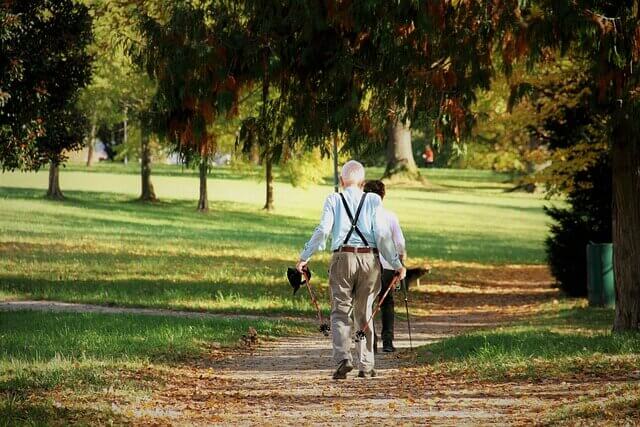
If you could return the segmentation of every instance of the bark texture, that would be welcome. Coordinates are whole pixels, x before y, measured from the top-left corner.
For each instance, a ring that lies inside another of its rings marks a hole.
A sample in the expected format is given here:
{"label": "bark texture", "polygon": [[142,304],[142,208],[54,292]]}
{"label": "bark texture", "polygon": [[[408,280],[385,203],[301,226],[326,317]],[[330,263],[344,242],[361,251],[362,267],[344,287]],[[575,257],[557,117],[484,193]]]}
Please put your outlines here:
{"label": "bark texture", "polygon": [[273,189],[273,161],[272,157],[268,155],[265,159],[266,165],[266,201],[264,207],[265,210],[270,211],[274,210]]}
{"label": "bark texture", "polygon": [[249,156],[250,163],[255,166],[260,165],[261,161],[260,156],[260,148],[259,143],[255,142],[251,144],[251,146]]}
{"label": "bark texture", "polygon": [[92,166],[93,161],[94,147],[97,129],[97,126],[95,122],[93,122],[91,128],[89,140],[88,145],[88,150],[86,166],[88,167]]}
{"label": "bark texture", "polygon": [[268,59],[265,55],[264,62],[264,74],[262,86],[261,128],[259,138],[260,143],[265,153],[264,160],[265,164],[266,192],[266,201],[263,209],[270,211],[274,210],[273,191],[273,153],[270,146],[270,136],[266,125],[267,107],[269,96],[269,88],[268,67],[265,65],[268,63]]}
{"label": "bark texture", "polygon": [[198,210],[204,212],[208,211],[209,208],[208,203],[207,182],[208,168],[208,158],[203,158],[200,163],[199,170],[200,187],[199,191],[199,195]]}
{"label": "bark texture", "polygon": [[386,169],[384,175],[385,178],[400,174],[415,178],[419,177],[418,169],[413,154],[411,135],[411,128],[409,122],[404,122],[397,117],[389,123],[388,128],[387,157]]}
{"label": "bark texture", "polygon": [[48,186],[47,197],[51,199],[58,200],[64,199],[64,196],[60,188],[59,179],[59,163],[52,160],[50,163],[49,174]]}
{"label": "bark texture", "polygon": [[143,120],[141,123],[141,192],[140,201],[149,202],[155,202],[157,199],[151,179],[151,157],[149,143],[148,125]]}
{"label": "bark texture", "polygon": [[616,314],[614,322],[614,331],[640,331],[640,135],[634,131],[634,125],[627,122],[634,119],[627,119],[614,132],[612,164],[613,168],[613,224],[614,266],[616,289]]}

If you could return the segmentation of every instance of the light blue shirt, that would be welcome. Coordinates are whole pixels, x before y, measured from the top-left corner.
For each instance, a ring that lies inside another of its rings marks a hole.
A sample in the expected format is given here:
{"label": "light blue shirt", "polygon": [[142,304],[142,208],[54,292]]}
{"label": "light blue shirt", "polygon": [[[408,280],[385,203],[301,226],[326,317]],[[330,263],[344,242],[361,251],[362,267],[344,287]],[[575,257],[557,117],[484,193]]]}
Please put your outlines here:
{"label": "light blue shirt", "polygon": [[[395,270],[402,267],[391,233],[391,229],[386,216],[383,211],[381,198],[377,194],[368,193],[359,216],[357,224],[369,247],[378,248],[381,254]],[[332,193],[325,201],[320,221],[311,238],[306,244],[300,255],[301,260],[308,261],[315,252],[325,248],[327,238],[332,235],[331,248],[332,252],[338,249],[344,244],[344,240],[351,228],[351,222],[344,208],[341,198],[338,193]],[[353,185],[343,191],[346,200],[352,215],[355,216],[363,191]],[[367,246],[354,230],[346,244],[347,246],[362,247]]]}

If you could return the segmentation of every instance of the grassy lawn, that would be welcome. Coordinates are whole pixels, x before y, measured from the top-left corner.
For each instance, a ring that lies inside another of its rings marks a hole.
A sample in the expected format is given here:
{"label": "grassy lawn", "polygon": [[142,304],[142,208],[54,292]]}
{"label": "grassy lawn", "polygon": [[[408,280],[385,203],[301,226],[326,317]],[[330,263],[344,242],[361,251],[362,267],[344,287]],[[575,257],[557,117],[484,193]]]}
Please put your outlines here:
{"label": "grassy lawn", "polygon": [[[283,182],[276,183],[276,213],[268,214],[261,210],[263,183],[250,179],[238,180],[218,175],[235,171],[219,169],[210,180],[211,212],[205,215],[195,212],[196,176],[182,176],[179,167],[163,167],[154,182],[162,203],[144,206],[133,201],[139,184],[134,168],[106,164],[94,167],[101,172],[86,172],[76,165],[61,174],[62,186],[69,199],[62,203],[46,201],[42,196],[47,174],[0,174],[0,297],[51,299],[66,301],[241,313],[286,313],[309,315],[313,309],[304,297],[292,297],[285,278],[286,267],[292,265],[316,224],[324,197],[333,190],[330,186],[316,186],[306,189],[294,188]],[[384,203],[398,213],[407,237],[410,262],[456,261],[489,264],[527,264],[544,262],[543,243],[547,221],[541,209],[546,201],[538,195],[508,194],[498,189],[505,176],[475,171],[450,171],[428,170],[427,176],[451,184],[436,191],[421,188],[393,187]],[[325,252],[315,258],[311,266],[320,284],[325,282],[329,255]]]}
{"label": "grassy lawn", "polygon": [[623,375],[636,370],[640,363],[640,334],[612,334],[610,330],[613,322],[614,310],[585,307],[585,301],[568,300],[546,306],[541,314],[532,319],[513,325],[459,335],[421,348],[417,359],[436,370],[454,374],[463,373],[482,380],[498,381],[517,380],[540,381],[550,379],[567,379],[577,375],[596,377],[607,375]]}
{"label": "grassy lawn", "polygon": [[[581,420],[589,424],[595,421],[622,424],[637,422],[640,411],[640,334],[611,334],[614,312],[610,309],[588,308],[585,301],[565,300],[555,304],[548,304],[540,315],[518,324],[460,335],[420,348],[417,355],[418,361],[432,376],[441,375],[488,383],[518,382],[523,383],[549,384],[595,383],[588,395],[559,407],[548,415],[547,423],[563,425],[568,422],[575,423]],[[616,384],[605,389],[597,383],[610,380]]]}
{"label": "grassy lawn", "polygon": [[47,423],[54,420],[72,422],[75,417],[104,416],[104,423],[113,415],[108,407],[98,408],[94,414],[74,414],[57,411],[56,401],[72,394],[76,403],[86,397],[106,392],[122,399],[141,399],[162,381],[162,373],[171,371],[172,365],[189,359],[211,357],[212,349],[237,343],[242,334],[246,334],[249,327],[254,327],[261,338],[303,333],[307,327],[296,323],[272,320],[220,319],[193,319],[139,315],[82,314],[78,313],[44,313],[24,311],[20,312],[0,312],[0,421],[0,425],[31,424]]}

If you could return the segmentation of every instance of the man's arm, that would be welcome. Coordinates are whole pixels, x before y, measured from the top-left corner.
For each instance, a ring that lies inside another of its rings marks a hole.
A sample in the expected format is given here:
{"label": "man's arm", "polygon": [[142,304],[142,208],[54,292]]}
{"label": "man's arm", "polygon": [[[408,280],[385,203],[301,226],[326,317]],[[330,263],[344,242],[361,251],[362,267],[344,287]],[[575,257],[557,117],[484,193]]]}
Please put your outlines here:
{"label": "man's arm", "polygon": [[406,242],[396,214],[392,214],[390,220],[392,238],[394,242],[401,261],[403,263],[406,259]]}
{"label": "man's arm", "polygon": [[304,248],[300,255],[300,259],[296,267],[300,271],[302,271],[302,267],[307,264],[312,255],[317,251],[324,248],[326,241],[332,230],[334,221],[334,201],[331,195],[325,201],[319,225],[316,228],[309,241],[306,243]]}
{"label": "man's arm", "polygon": [[406,274],[406,270],[403,266],[400,260],[397,249],[392,237],[391,228],[381,204],[380,204],[375,208],[374,219],[374,232],[378,248],[381,254],[389,263],[396,272],[400,273],[402,279]]}

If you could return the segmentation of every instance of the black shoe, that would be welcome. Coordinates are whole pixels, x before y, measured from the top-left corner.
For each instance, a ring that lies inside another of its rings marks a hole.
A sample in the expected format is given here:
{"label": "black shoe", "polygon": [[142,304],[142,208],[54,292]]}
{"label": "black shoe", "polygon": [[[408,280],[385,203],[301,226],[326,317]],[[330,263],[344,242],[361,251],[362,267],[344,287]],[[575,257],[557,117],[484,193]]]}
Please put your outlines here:
{"label": "black shoe", "polygon": [[347,359],[344,359],[338,366],[336,370],[333,375],[333,379],[335,380],[342,379],[346,379],[346,374],[352,370],[353,370],[353,366],[351,362]]}
{"label": "black shoe", "polygon": [[358,377],[361,378],[365,378],[368,376],[374,378],[372,377],[376,377],[376,371],[373,369],[367,372],[360,370],[358,374]]}
{"label": "black shoe", "polygon": [[395,347],[393,345],[391,340],[384,340],[383,343],[383,347],[382,351],[386,353],[391,353],[396,351]]}

